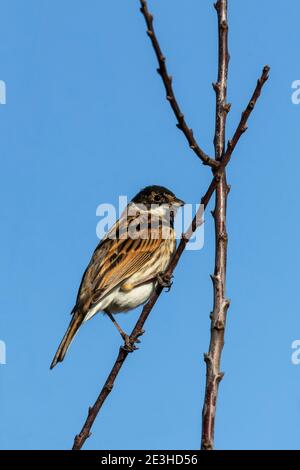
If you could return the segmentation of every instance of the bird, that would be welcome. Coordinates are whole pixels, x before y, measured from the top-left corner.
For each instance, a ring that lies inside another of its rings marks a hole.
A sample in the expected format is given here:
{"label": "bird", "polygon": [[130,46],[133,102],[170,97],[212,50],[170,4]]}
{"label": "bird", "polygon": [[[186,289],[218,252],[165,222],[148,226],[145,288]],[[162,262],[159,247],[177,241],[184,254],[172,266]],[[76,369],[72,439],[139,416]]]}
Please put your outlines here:
{"label": "bird", "polygon": [[163,276],[176,249],[176,236],[174,228],[174,218],[179,207],[183,206],[184,202],[175,196],[173,192],[162,186],[152,185],[141,189],[129,203],[121,216],[98,244],[84,273],[79,288],[75,305],[71,313],[71,320],[50,366],[52,370],[58,362],[62,362],[71,343],[80,327],[97,313],[102,312],[107,315],[117,328],[124,342],[124,347],[131,351],[133,346],[128,336],[122,329],[115,319],[114,315],[123,312],[127,312],[145,303],[159,284],[164,287],[170,287],[171,281]]}

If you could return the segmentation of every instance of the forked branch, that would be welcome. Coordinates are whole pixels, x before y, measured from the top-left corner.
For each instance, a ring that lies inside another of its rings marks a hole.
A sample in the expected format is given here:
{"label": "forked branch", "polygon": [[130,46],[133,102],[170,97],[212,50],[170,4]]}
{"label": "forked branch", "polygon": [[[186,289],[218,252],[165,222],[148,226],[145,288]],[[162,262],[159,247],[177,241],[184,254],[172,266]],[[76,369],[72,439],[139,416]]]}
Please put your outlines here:
{"label": "forked branch", "polygon": [[[183,253],[188,242],[197,228],[201,225],[203,218],[203,213],[216,189],[219,188],[224,176],[224,171],[231,158],[234,149],[245,129],[250,115],[254,108],[263,86],[268,78],[269,67],[265,66],[261,77],[258,82],[250,101],[242,116],[241,120],[233,137],[229,142],[225,154],[224,147],[219,143],[224,140],[225,136],[221,133],[215,140],[219,149],[216,155],[220,155],[220,161],[215,161],[216,165],[210,165],[214,171],[214,175],[208,188],[201,200],[201,204],[198,211],[187,232],[183,234],[174,256],[167,270],[166,275],[171,276],[175,269]],[[105,401],[112,390],[116,379],[129,353],[124,347],[121,347],[115,362],[93,406],[89,408],[87,417],[79,434],[75,437],[72,450],[80,450],[91,433],[91,429],[95,420]],[[138,320],[133,330],[130,335],[130,340],[133,345],[143,333],[143,327],[155,304],[162,292],[163,288],[159,286],[153,293],[147,304],[144,307]],[[162,76],[165,86],[169,95],[174,97],[175,101],[169,100],[176,116],[180,111],[173,93],[173,89],[168,86],[172,84],[165,78],[169,76],[165,67],[165,61],[160,62],[161,50],[157,38],[153,32],[154,36],[149,35],[155,52],[163,71]],[[153,18],[148,10],[146,1],[141,1],[143,13],[147,22],[148,31],[153,31]],[[220,98],[219,109],[222,114],[222,104],[226,103],[226,93],[221,100]],[[210,356],[208,355],[206,359],[210,368]],[[186,126],[188,131],[186,136],[191,137],[188,127]],[[204,448],[208,448],[211,446],[206,444],[206,439]],[[213,324],[218,327],[218,322]],[[221,378],[220,374],[217,379]],[[224,304],[223,307],[228,308]],[[226,113],[229,111],[225,109]]]}

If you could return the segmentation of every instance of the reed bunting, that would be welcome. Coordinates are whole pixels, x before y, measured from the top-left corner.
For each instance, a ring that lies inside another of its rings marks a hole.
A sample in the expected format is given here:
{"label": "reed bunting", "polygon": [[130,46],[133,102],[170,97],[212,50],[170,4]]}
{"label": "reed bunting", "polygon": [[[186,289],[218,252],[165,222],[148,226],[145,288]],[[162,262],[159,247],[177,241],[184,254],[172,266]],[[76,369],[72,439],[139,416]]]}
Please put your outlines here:
{"label": "reed bunting", "polygon": [[82,324],[93,317],[97,313],[102,311],[112,320],[125,342],[125,348],[132,348],[128,337],[123,331],[114,318],[115,313],[126,312],[146,302],[159,282],[163,286],[164,282],[163,274],[168,266],[176,247],[174,224],[174,217],[178,208],[184,204],[174,193],[162,186],[148,186],[139,192],[131,201],[122,215],[98,245],[84,274],[78,291],[76,303],[71,313],[72,317],[68,328],[61,342],[50,367],[51,369],[59,362],[63,360],[73,338]]}

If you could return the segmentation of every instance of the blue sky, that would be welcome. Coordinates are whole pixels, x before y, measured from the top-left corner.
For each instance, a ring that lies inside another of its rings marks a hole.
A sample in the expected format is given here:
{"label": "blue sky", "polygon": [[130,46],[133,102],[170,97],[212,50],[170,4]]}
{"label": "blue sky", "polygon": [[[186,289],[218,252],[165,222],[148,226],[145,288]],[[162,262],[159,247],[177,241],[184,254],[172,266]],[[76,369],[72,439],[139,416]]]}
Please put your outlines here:
{"label": "blue sky", "polygon": [[[49,364],[68,322],[82,273],[96,244],[96,208],[101,202],[117,203],[119,194],[133,195],[146,184],[165,184],[186,201],[197,203],[210,181],[210,172],[200,164],[177,129],[160,82],[138,1],[70,0],[1,0],[0,57],[0,78],[7,84],[7,104],[0,107],[1,189],[1,298],[0,339],[7,344],[7,365],[0,365],[0,449],[69,449],[114,360],[121,341],[111,324],[101,314],[85,325],[76,338],[64,363],[50,372]],[[265,0],[261,2],[229,0],[231,58],[228,93],[232,108],[229,117],[227,139],[231,136],[265,63],[272,67],[271,76],[228,169],[228,180],[232,186],[228,209],[229,252],[228,257],[228,295],[231,299],[222,366],[226,376],[220,386],[215,442],[218,449],[299,449],[300,366],[291,365],[292,342],[300,337],[299,262],[299,139],[300,107],[291,103],[291,83],[300,78],[297,44],[299,40],[298,1],[290,0],[287,4]],[[140,350],[129,357],[86,445],[85,449],[194,449],[199,447],[205,372],[203,357],[209,343],[209,313],[212,307],[212,288],[209,276],[213,269],[214,244],[213,223],[207,212],[204,249],[185,253],[178,267],[171,292],[161,296],[148,321]],[[155,17],[156,29],[168,61],[178,99],[203,148],[212,154],[215,97],[210,83],[216,79],[216,15],[211,1],[149,0],[149,6]],[[139,315],[139,309],[118,319],[128,332]]]}

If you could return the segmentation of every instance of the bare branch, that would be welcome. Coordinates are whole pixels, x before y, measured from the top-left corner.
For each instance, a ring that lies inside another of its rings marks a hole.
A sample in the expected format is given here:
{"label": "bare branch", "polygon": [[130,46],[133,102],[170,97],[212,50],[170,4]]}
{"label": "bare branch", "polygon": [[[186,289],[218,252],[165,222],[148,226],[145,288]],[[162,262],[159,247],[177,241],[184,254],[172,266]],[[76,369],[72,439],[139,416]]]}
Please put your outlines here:
{"label": "bare branch", "polygon": [[266,64],[263,69],[261,77],[258,79],[256,87],[250,100],[245,110],[242,114],[240,122],[238,126],[232,139],[228,143],[227,147],[226,152],[223,159],[226,162],[227,159],[229,159],[237,144],[240,138],[244,133],[247,129],[247,122],[255,106],[257,101],[261,94],[262,89],[269,77],[270,67]]}
{"label": "bare branch", "polygon": [[226,118],[231,106],[230,104],[226,102],[227,90],[228,66],[230,58],[228,50],[228,32],[227,9],[227,0],[218,0],[218,2],[214,5],[218,15],[218,40],[219,44],[218,59],[218,82],[212,85],[216,93],[216,117],[214,142],[215,150],[215,157],[218,161],[222,159],[225,142],[225,138]]}
{"label": "bare branch", "polygon": [[216,189],[216,199],[215,208],[212,213],[215,223],[215,237],[216,243],[215,268],[212,276],[214,295],[214,304],[211,316],[211,334],[209,352],[204,355],[206,366],[206,382],[204,404],[202,412],[202,434],[201,447],[204,451],[213,449],[214,443],[214,437],[215,419],[219,384],[224,374],[220,371],[221,357],[223,348],[227,313],[230,303],[226,296],[226,270],[228,237],[226,227],[227,198],[230,189],[227,184],[225,170],[222,175],[222,168],[225,168],[241,136],[247,129],[247,122],[261,93],[262,88],[269,77],[270,67],[266,65],[264,69],[246,109],[242,114],[240,122],[232,139],[228,143],[226,151],[224,154],[226,119],[230,106],[226,101],[228,68],[229,58],[228,41],[227,0],[218,0],[215,6],[218,16],[219,48],[218,81],[214,86],[216,93],[216,127],[214,143],[216,159],[222,162],[218,171],[220,175],[220,181]]}
{"label": "bare branch", "polygon": [[[214,86],[217,96],[216,119],[215,148],[218,168],[213,169],[214,176],[206,192],[201,200],[201,204],[197,213],[186,233],[182,237],[165,275],[171,277],[183,253],[188,242],[197,228],[202,224],[203,213],[216,189],[216,206],[213,212],[216,228],[216,256],[215,271],[212,277],[214,288],[214,310],[212,314],[210,350],[205,356],[207,367],[207,378],[203,416],[202,449],[213,449],[214,425],[218,385],[224,375],[220,371],[220,362],[223,345],[226,314],[230,303],[225,297],[226,257],[227,242],[226,225],[226,201],[228,190],[225,173],[225,169],[230,160],[234,149],[246,126],[249,117],[260,95],[262,88],[268,77],[270,67],[266,66],[244,113],[231,142],[224,153],[226,115],[231,107],[226,102],[226,87],[228,62],[227,37],[228,32],[227,19],[227,0],[219,0],[215,6],[218,12],[219,24],[219,67],[218,82]],[[121,346],[116,360],[106,381],[93,406],[89,408],[86,420],[80,432],[74,439],[73,450],[80,450],[88,437],[90,437],[93,424],[106,399],[112,390],[116,379],[129,353],[125,348]],[[162,286],[158,286],[143,309],[130,336],[130,340],[133,345],[144,332],[143,327],[163,289]],[[141,1],[142,5],[147,8],[146,2]],[[150,15],[147,9],[145,14]]]}
{"label": "bare branch", "polygon": [[[229,192],[225,169],[221,175],[216,190],[216,200],[213,214],[215,225],[215,241],[216,245],[214,273],[212,277],[213,282],[214,300],[213,310],[211,314],[211,338],[208,352],[204,357],[206,364],[206,382],[204,404],[202,412],[202,432],[201,447],[204,451],[213,449],[214,443],[214,428],[219,384],[223,376],[220,369],[221,356],[224,344],[224,336],[227,312],[230,303],[226,296],[226,279],[227,247],[228,239],[226,227],[226,220],[227,198]],[[216,93],[216,120],[214,144],[216,160],[220,161],[224,155],[226,123],[227,114],[230,108],[226,102],[227,92],[228,62],[229,64],[228,40],[227,0],[218,0],[215,6],[218,17],[218,36],[219,40],[218,63],[218,81],[214,86]]]}
{"label": "bare branch", "polygon": [[193,134],[193,130],[188,126],[175,96],[172,84],[172,78],[169,74],[166,65],[166,59],[162,51],[156,35],[153,24],[153,15],[149,12],[146,0],[140,0],[141,6],[141,12],[145,19],[147,27],[147,33],[150,39],[157,58],[159,67],[158,67],[157,71],[161,77],[165,87],[166,93],[166,97],[169,102],[178,122],[177,126],[184,134],[188,142],[190,147],[201,160],[203,164],[216,169],[218,166],[218,162],[208,156],[199,146]]}

